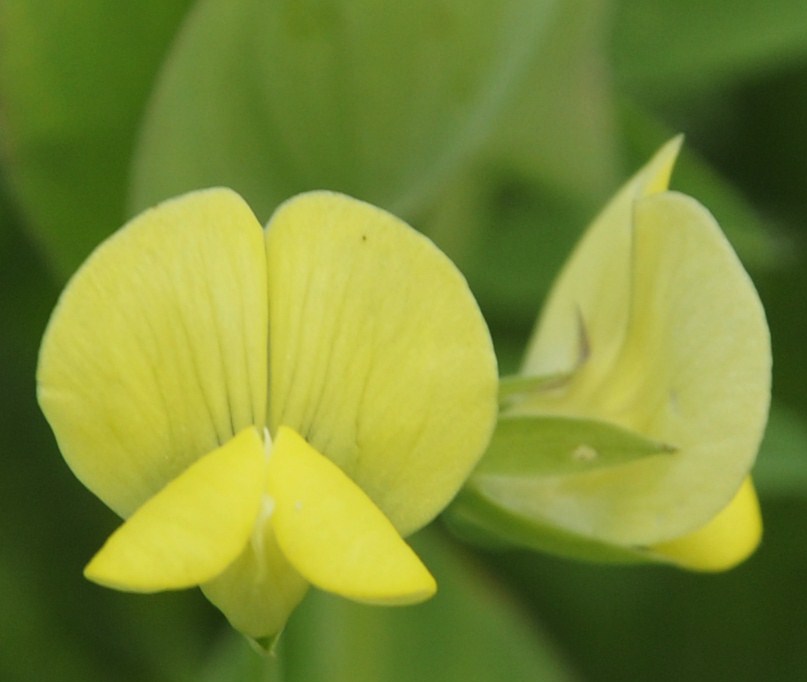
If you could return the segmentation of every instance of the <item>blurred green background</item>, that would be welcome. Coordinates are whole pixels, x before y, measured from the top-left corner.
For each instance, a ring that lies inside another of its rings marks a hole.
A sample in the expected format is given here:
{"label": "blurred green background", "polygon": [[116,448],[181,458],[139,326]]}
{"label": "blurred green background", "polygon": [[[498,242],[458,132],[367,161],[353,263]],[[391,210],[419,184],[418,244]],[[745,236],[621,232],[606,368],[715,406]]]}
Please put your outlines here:
{"label": "blurred green background", "polygon": [[[807,4],[799,0],[499,0],[411,0],[401,3],[367,0],[154,0],[121,4],[97,0],[0,0],[0,382],[0,680],[393,680],[807,680],[803,641],[807,626],[807,543],[803,542],[807,504],[807,374],[803,343],[807,306]],[[514,369],[552,277],[598,207],[665,140],[677,131],[686,133],[686,147],[671,184],[701,200],[717,217],[760,290],[770,321],[774,352],[774,405],[756,472],[767,530],[761,548],[746,564],[725,575],[703,576],[661,567],[618,568],[584,565],[531,553],[486,554],[455,543],[438,524],[414,540],[442,587],[434,602],[403,610],[368,609],[314,594],[293,617],[276,659],[261,660],[196,591],[143,597],[103,590],[83,580],[80,570],[118,520],[70,474],[35,403],[34,373],[39,340],[60,288],[92,247],[140,208],[185,190],[222,183],[238,190],[265,221],[278,201],[298,191],[319,187],[345,191],[403,216],[442,246],[465,272],[492,328],[503,372]]]}

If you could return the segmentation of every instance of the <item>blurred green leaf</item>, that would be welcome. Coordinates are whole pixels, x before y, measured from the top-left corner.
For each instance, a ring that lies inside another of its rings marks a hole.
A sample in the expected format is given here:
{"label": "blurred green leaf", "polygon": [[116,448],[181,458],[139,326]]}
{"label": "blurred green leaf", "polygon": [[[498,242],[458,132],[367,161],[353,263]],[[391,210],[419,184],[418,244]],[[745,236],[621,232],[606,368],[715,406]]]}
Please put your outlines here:
{"label": "blurred green leaf", "polygon": [[491,328],[501,368],[509,372],[517,367],[526,339],[539,311],[541,301],[577,237],[620,180],[622,168],[610,76],[604,50],[609,28],[608,3],[603,0],[558,0],[545,37],[538,46],[522,84],[497,121],[494,134],[479,154],[430,206],[420,225],[455,261],[467,277]]}
{"label": "blurred green leaf", "polygon": [[620,82],[631,92],[645,100],[652,99],[666,101],[688,91],[705,89],[721,80],[761,74],[770,68],[807,57],[807,4],[800,0],[770,0],[766,2],[743,0],[728,3],[723,0],[621,0],[616,3],[612,44],[614,66]]}
{"label": "blurred green leaf", "polygon": [[[41,520],[42,500],[36,498],[37,491],[47,490],[49,481],[40,479],[35,487],[27,475],[35,465],[41,442],[33,427],[33,366],[42,317],[47,314],[48,297],[53,293],[52,282],[38,269],[35,257],[20,230],[0,171],[0,307],[4,328],[0,336],[0,477],[0,548],[0,642],[0,679],[16,682],[37,682],[48,679],[71,681],[100,679],[112,673],[79,638],[66,631],[54,607],[53,596],[43,584],[43,570],[34,549],[43,533]],[[43,649],[48,655],[30,655]]]}
{"label": "blurred green leaf", "polygon": [[[5,545],[6,552],[0,558],[0,602],[4,606],[0,611],[0,629],[3,645],[0,649],[0,678],[12,682],[40,682],[44,680],[80,681],[108,679],[114,672],[99,661],[88,648],[81,646],[79,642],[67,638],[59,626],[59,621],[50,610],[46,596],[41,594],[32,578],[36,573],[37,567],[30,564],[27,557],[8,553]],[[44,652],[35,656],[32,652]]]}
{"label": "blurred green leaf", "polygon": [[574,654],[583,679],[601,682],[624,682],[628,680],[663,682],[699,681],[720,682],[753,682],[759,680],[800,680],[806,678],[803,642],[807,624],[807,582],[804,578],[807,550],[804,541],[804,520],[807,507],[803,500],[782,500],[765,506],[766,528],[762,546],[746,563],[731,571],[717,575],[692,573],[653,565],[627,568],[589,565],[523,552],[490,556],[498,574],[519,588],[525,602],[551,626],[551,630]]}
{"label": "blurred green leaf", "polygon": [[470,485],[488,476],[514,477],[520,479],[542,476],[567,475],[616,466],[651,456],[674,456],[674,449],[617,426],[605,422],[564,416],[509,415],[500,417],[485,455],[475,470]]}
{"label": "blurred green leaf", "polygon": [[754,478],[763,499],[771,497],[796,497],[807,498],[807,421],[804,416],[790,410],[782,405],[773,403],[766,432],[754,470]]}
{"label": "blurred green leaf", "polygon": [[489,191],[492,179],[479,164],[469,164],[443,188],[436,200],[425,207],[422,213],[414,218],[412,224],[426,234],[451,258],[461,271],[467,272],[469,264],[474,259],[481,230],[483,229],[489,208]]}
{"label": "blurred green leaf", "polygon": [[526,341],[539,313],[542,300],[563,263],[593,214],[585,202],[574,197],[546,190],[536,183],[504,171],[497,172],[477,166],[456,179],[423,220],[415,223],[452,257],[466,277],[490,327],[502,373],[517,371]]}
{"label": "blurred green leaf", "polygon": [[223,184],[237,189],[264,220],[281,200],[299,191],[315,188],[339,189],[404,215],[415,210],[484,139],[538,41],[550,0],[506,0],[499,3],[420,0],[399,4],[376,0],[290,0],[268,3],[255,0],[202,0],[194,10],[166,64],[147,117],[134,170],[133,205],[139,210],[171,195],[199,187]]}
{"label": "blurred green leaf", "polygon": [[68,681],[113,680],[124,682],[142,680],[179,682],[204,647],[205,630],[213,610],[198,593],[174,593],[141,597],[101,589],[82,578],[82,567],[120,520],[81,486],[60,457],[55,441],[35,401],[35,370],[40,338],[58,292],[41,257],[5,202],[4,187],[0,184],[0,307],[4,327],[0,339],[0,512],[0,606],[0,678],[5,682],[52,680]]}
{"label": "blurred green leaf", "polygon": [[250,645],[246,639],[235,631],[229,628],[222,635],[216,645],[198,668],[193,682],[229,682],[233,681],[244,682],[286,682],[287,678],[283,675],[283,661],[274,653],[259,652],[255,645]]}
{"label": "blurred green leaf", "polygon": [[496,195],[491,198],[483,217],[483,228],[474,243],[475,250],[467,260],[465,272],[482,305],[490,323],[518,324],[524,331],[524,342],[537,317],[544,297],[574,245],[592,217],[584,202],[576,202],[572,196],[551,193],[521,180],[512,183],[502,182]]}
{"label": "blurred green leaf", "polygon": [[145,101],[161,58],[190,0],[151,0],[120,5],[101,0],[74,2],[52,2],[48,0],[6,0],[0,4],[0,95],[3,135],[0,139],[13,192],[55,267],[62,276],[69,274],[101,238],[119,227],[125,216],[125,195],[134,138]]}
{"label": "blurred green leaf", "polygon": [[540,680],[548,682],[570,679],[570,674],[553,648],[507,593],[486,574],[471,556],[431,530],[413,539],[412,544],[437,579],[439,592],[435,598],[419,606],[400,608],[383,608],[359,605],[318,592],[309,595],[291,621],[281,640],[284,679],[291,682],[376,682],[420,682],[427,680],[450,682],[517,680]]}
{"label": "blurred green leaf", "polygon": [[609,3],[604,0],[562,0],[553,14],[547,37],[541,44],[530,64],[530,68],[517,97],[504,113],[488,148],[493,164],[553,192],[564,194],[579,204],[584,211],[592,211],[619,182],[620,162],[610,67],[606,58],[607,41],[610,28]]}

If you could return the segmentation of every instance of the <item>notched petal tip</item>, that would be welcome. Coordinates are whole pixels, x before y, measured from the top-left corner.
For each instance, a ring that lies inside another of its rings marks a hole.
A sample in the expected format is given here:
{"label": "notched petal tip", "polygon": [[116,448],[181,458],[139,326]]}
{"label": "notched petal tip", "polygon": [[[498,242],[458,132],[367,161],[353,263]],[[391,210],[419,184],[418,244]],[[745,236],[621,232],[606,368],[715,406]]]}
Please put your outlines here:
{"label": "notched petal tip", "polygon": [[257,430],[249,428],[240,433],[223,446],[201,458],[138,509],[123,525],[118,528],[85,568],[84,574],[89,580],[111,588],[137,592],[150,592],[191,587],[212,579],[234,561],[248,541],[258,512],[266,481],[266,462],[263,445]]}
{"label": "notched petal tip", "polygon": [[281,427],[274,444],[269,469],[269,491],[277,503],[272,521],[280,547],[292,565],[316,587],[359,602],[388,605],[410,604],[429,599],[437,590],[433,577],[383,513],[357,485],[333,463],[314,449],[299,434],[287,427]]}

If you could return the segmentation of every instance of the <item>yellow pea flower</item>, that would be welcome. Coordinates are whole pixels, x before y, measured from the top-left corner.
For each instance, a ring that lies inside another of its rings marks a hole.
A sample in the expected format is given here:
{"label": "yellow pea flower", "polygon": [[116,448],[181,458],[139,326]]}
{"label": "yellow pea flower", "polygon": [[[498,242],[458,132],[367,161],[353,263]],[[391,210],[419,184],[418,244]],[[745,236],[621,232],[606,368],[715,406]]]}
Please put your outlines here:
{"label": "yellow pea flower", "polygon": [[385,604],[413,603],[430,597],[436,588],[434,579],[402,538],[430,522],[451,500],[483,452],[496,419],[496,362],[486,325],[463,277],[430,241],[382,210],[339,194],[318,191],[294,197],[278,208],[264,231],[242,198],[228,189],[213,189],[186,194],[139,215],[97,248],[66,286],[43,338],[38,370],[38,398],[69,467],[91,491],[126,520],[84,570],[89,579],[117,589],[146,592],[199,586],[237,629],[258,640],[277,634],[310,585],[362,602]]}
{"label": "yellow pea flower", "polygon": [[588,430],[600,429],[607,438],[644,439],[635,447],[641,456],[597,462],[600,453],[582,440],[567,450],[577,469],[512,476],[512,464],[485,460],[469,486],[482,501],[507,517],[522,543],[587,558],[667,561],[696,570],[722,570],[739,563],[755,549],[762,535],[759,507],[749,475],[766,425],[770,396],[770,338],[762,307],[751,281],[712,216],[695,199],[666,189],[682,139],[676,138],[664,146],[620,191],[588,229],[553,286],[528,347],[519,382],[524,390],[505,406],[503,417],[547,416],[578,419]]}

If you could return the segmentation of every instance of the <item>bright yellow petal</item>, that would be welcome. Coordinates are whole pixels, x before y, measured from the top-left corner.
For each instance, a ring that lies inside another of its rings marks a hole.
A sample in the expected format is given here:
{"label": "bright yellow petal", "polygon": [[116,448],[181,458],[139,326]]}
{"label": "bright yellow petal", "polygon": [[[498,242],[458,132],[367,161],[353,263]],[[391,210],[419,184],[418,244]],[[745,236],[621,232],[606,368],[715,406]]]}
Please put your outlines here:
{"label": "bright yellow petal", "polygon": [[128,591],[147,592],[192,587],[217,576],[241,553],[250,536],[258,514],[266,483],[267,461],[262,440],[255,429],[246,429],[221,447],[202,457],[137,510],[107,541],[85,569],[85,577],[106,586]]}
{"label": "bright yellow petal", "polygon": [[343,195],[317,191],[297,197],[282,205],[272,218],[267,232],[270,326],[270,431],[285,423],[300,433],[318,450],[347,472],[405,536],[427,523],[449,502],[481,455],[496,419],[497,366],[486,324],[462,275],[431,242],[388,213]]}
{"label": "bright yellow petal", "polygon": [[53,429],[65,459],[81,481],[121,516],[127,516],[193,462],[250,424],[262,428],[265,419],[267,320],[264,247],[261,227],[245,203],[230,190],[216,189],[187,194],[139,215],[99,247],[70,281],[51,319],[41,350],[38,377],[40,404]]}
{"label": "bright yellow petal", "polygon": [[[620,354],[598,384],[588,376],[574,377],[568,388],[535,400],[532,408],[604,419],[676,448],[672,455],[590,473],[525,482],[516,503],[538,517],[577,533],[624,546],[647,546],[670,540],[702,526],[727,505],[752,466],[765,427],[770,395],[770,340],[763,310],[753,285],[711,215],[697,201],[674,192],[649,196],[635,203],[633,285],[629,328]],[[592,348],[600,340],[591,335]]]}
{"label": "bright yellow petal", "polygon": [[680,136],[670,141],[626,184],[593,222],[581,239],[554,284],[529,343],[522,370],[526,374],[542,376],[567,373],[576,367],[584,355],[588,356],[586,371],[595,374],[594,381],[607,370],[621,347],[627,325],[630,295],[630,269],[633,207],[636,199],[666,190],[682,141]]}
{"label": "bright yellow petal", "polygon": [[301,574],[317,587],[357,601],[380,604],[403,604],[419,602],[432,596],[437,589],[434,579],[383,513],[337,466],[310,446],[300,435],[286,427],[281,427],[272,450],[269,468],[269,492],[276,502],[272,521],[280,548]]}
{"label": "bright yellow petal", "polygon": [[686,568],[702,571],[721,571],[730,569],[746,559],[758,547],[762,534],[762,524],[758,501],[750,476],[745,481],[729,505],[705,526],[683,537],[650,548],[651,553],[662,557]]}

